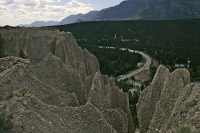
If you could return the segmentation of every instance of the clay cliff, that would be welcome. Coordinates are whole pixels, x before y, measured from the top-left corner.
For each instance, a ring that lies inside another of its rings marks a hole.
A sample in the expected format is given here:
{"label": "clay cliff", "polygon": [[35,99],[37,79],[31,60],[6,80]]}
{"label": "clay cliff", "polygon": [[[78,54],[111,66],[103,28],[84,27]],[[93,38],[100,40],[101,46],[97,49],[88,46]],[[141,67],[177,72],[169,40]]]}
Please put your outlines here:
{"label": "clay cliff", "polygon": [[171,73],[169,71],[166,67],[160,66],[158,69],[156,74],[152,82],[142,93],[140,97],[139,102],[137,107],[139,124],[141,133],[182,133],[183,131],[189,133],[200,133],[200,109],[199,111],[200,104],[199,100],[200,100],[200,83],[190,83],[190,74],[188,70],[184,69],[178,69]]}
{"label": "clay cliff", "polygon": [[128,96],[119,89],[115,84],[114,80],[101,74],[99,70],[99,65],[96,57],[89,53],[86,49],[82,50],[77,44],[71,33],[66,33],[55,30],[21,29],[0,29],[1,40],[0,46],[3,57],[0,60],[0,112],[4,113],[9,124],[10,125],[9,132],[20,133],[105,133],[133,133],[135,129],[131,114],[129,108]]}

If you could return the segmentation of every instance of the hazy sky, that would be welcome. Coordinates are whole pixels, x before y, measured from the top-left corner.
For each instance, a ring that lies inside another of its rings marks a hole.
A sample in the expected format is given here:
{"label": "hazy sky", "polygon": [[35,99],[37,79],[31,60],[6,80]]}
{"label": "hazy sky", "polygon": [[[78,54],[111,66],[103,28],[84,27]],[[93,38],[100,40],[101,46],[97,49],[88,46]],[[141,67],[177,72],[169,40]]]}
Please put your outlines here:
{"label": "hazy sky", "polygon": [[74,14],[81,13],[86,13],[92,10],[98,10],[118,4],[124,0],[0,0],[0,25],[12,25],[25,24],[30,23],[37,20],[45,20],[43,21],[52,20],[60,20],[67,16]]}

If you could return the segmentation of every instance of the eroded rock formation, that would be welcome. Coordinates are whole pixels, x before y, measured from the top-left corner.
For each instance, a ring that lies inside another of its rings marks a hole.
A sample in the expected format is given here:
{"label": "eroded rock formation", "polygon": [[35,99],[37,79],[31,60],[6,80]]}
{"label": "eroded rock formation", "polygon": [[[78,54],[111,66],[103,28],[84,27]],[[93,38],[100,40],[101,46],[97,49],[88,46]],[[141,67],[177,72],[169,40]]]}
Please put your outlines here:
{"label": "eroded rock formation", "polygon": [[199,101],[200,97],[199,89],[200,90],[200,83],[190,83],[190,73],[185,69],[178,69],[171,73],[169,71],[166,67],[160,66],[158,69],[156,74],[151,85],[150,85],[143,91],[138,104],[138,116],[140,128],[140,133],[177,133],[179,129],[184,128],[188,128],[192,133],[196,133],[200,131],[200,109],[199,111],[200,103]]}
{"label": "eroded rock formation", "polygon": [[129,108],[128,98],[127,94],[121,92],[115,84],[113,80],[101,74],[99,70],[99,65],[96,57],[91,54],[86,50],[82,50],[77,44],[75,40],[70,33],[66,33],[57,31],[30,29],[14,29],[10,30],[2,29],[0,33],[3,40],[3,49],[5,57],[0,59],[0,111],[6,113],[12,125],[10,131],[16,133],[71,133],[133,133],[135,129]]}
{"label": "eroded rock formation", "polygon": [[156,104],[159,100],[161,92],[161,90],[164,86],[165,85],[167,80],[168,80],[168,75],[170,74],[168,69],[163,66],[160,66],[158,69],[152,82],[144,91],[141,95],[139,99],[138,106],[138,118],[140,126],[140,129],[141,133],[145,133],[148,129],[149,125],[154,113]]}

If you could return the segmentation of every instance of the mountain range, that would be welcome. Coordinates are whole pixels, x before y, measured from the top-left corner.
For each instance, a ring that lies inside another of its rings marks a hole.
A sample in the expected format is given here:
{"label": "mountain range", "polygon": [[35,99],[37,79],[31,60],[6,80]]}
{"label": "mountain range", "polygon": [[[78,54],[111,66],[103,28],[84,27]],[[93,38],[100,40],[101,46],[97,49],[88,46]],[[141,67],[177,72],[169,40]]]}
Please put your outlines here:
{"label": "mountain range", "polygon": [[[72,15],[65,18],[59,22],[54,22],[53,25],[61,25],[80,22],[87,21],[92,21],[113,20],[139,20],[137,19],[150,20],[171,19],[180,19],[199,18],[200,16],[200,1],[198,0],[189,0],[191,1],[185,0],[127,0],[122,2],[118,5],[98,11],[92,11],[86,14],[82,14]],[[38,27],[45,26],[51,26],[53,22],[49,21],[51,22],[35,22],[28,26]]]}

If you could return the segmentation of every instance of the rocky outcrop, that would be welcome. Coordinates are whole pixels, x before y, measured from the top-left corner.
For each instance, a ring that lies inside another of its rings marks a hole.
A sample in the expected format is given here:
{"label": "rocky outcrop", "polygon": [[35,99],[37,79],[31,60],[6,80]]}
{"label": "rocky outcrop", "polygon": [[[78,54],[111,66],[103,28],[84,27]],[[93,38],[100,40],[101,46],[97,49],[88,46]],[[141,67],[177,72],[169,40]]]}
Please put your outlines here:
{"label": "rocky outcrop", "polygon": [[93,133],[95,132],[100,133],[117,133],[107,122],[102,115],[102,114],[96,107],[89,103],[85,105],[78,107],[67,107],[69,106],[63,107],[53,106],[45,103],[41,101],[36,97],[26,94],[25,96],[21,97],[16,96],[18,97],[13,96],[13,97],[9,102],[7,107],[5,108],[9,109],[9,112],[12,117],[11,121],[13,125],[11,131],[15,132],[16,133],[25,133],[30,132],[37,133],[35,132],[50,133]]}
{"label": "rocky outcrop", "polygon": [[176,101],[177,101],[178,97],[182,95],[180,94],[183,93],[184,89],[185,86],[190,83],[190,75],[188,71],[184,69],[180,69],[173,72],[173,73],[169,75],[169,78],[165,85],[162,89],[159,101],[157,102],[155,111],[150,125],[149,132],[150,133],[156,132],[154,131],[157,130],[162,130],[163,126],[167,121],[172,112],[173,109]]}
{"label": "rocky outcrop", "polygon": [[156,74],[150,86],[145,89],[140,97],[139,102],[137,107],[138,109],[138,117],[140,128],[140,133],[176,133],[182,128],[188,128],[189,132],[196,133],[200,131],[200,125],[199,127],[200,119],[199,104],[200,106],[199,100],[200,96],[199,89],[199,83],[190,83],[190,73],[185,69],[178,69],[171,73],[169,71],[166,67],[160,66],[158,69]]}
{"label": "rocky outcrop", "polygon": [[159,101],[162,89],[165,85],[167,80],[168,80],[170,72],[169,71],[166,67],[162,66],[160,66],[157,71],[152,82],[142,93],[139,99],[138,105],[137,107],[139,124],[140,132],[143,133],[147,132],[149,125],[152,119],[153,115],[155,111],[156,103]]}
{"label": "rocky outcrop", "polygon": [[0,111],[6,113],[12,126],[11,132],[20,133],[25,133],[29,132],[36,133],[40,132],[43,133],[106,133],[133,133],[135,128],[129,108],[128,98],[127,94],[121,92],[112,79],[102,75],[99,70],[99,65],[96,57],[91,54],[86,50],[82,50],[77,44],[75,40],[70,33],[66,33],[57,31],[30,29],[14,29],[10,30],[2,29],[0,33],[3,40],[3,50],[6,57],[0,59]]}
{"label": "rocky outcrop", "polygon": [[[133,132],[134,128],[135,128],[133,122],[131,113],[128,107],[129,107],[128,95],[124,93],[116,86],[114,81],[113,79],[109,79],[107,76],[103,76],[99,73],[96,73],[95,78],[94,76],[93,82],[89,96],[89,101],[99,108],[100,110],[104,112],[105,116],[107,116],[106,119],[113,125],[115,129],[119,129],[120,127],[120,133],[124,133],[130,131],[128,132]],[[120,118],[124,118],[125,116],[126,120]],[[112,109],[112,108],[116,109],[115,111],[113,110]],[[111,113],[112,111],[113,115],[112,117]],[[120,98],[120,99],[117,98],[121,97]]]}

